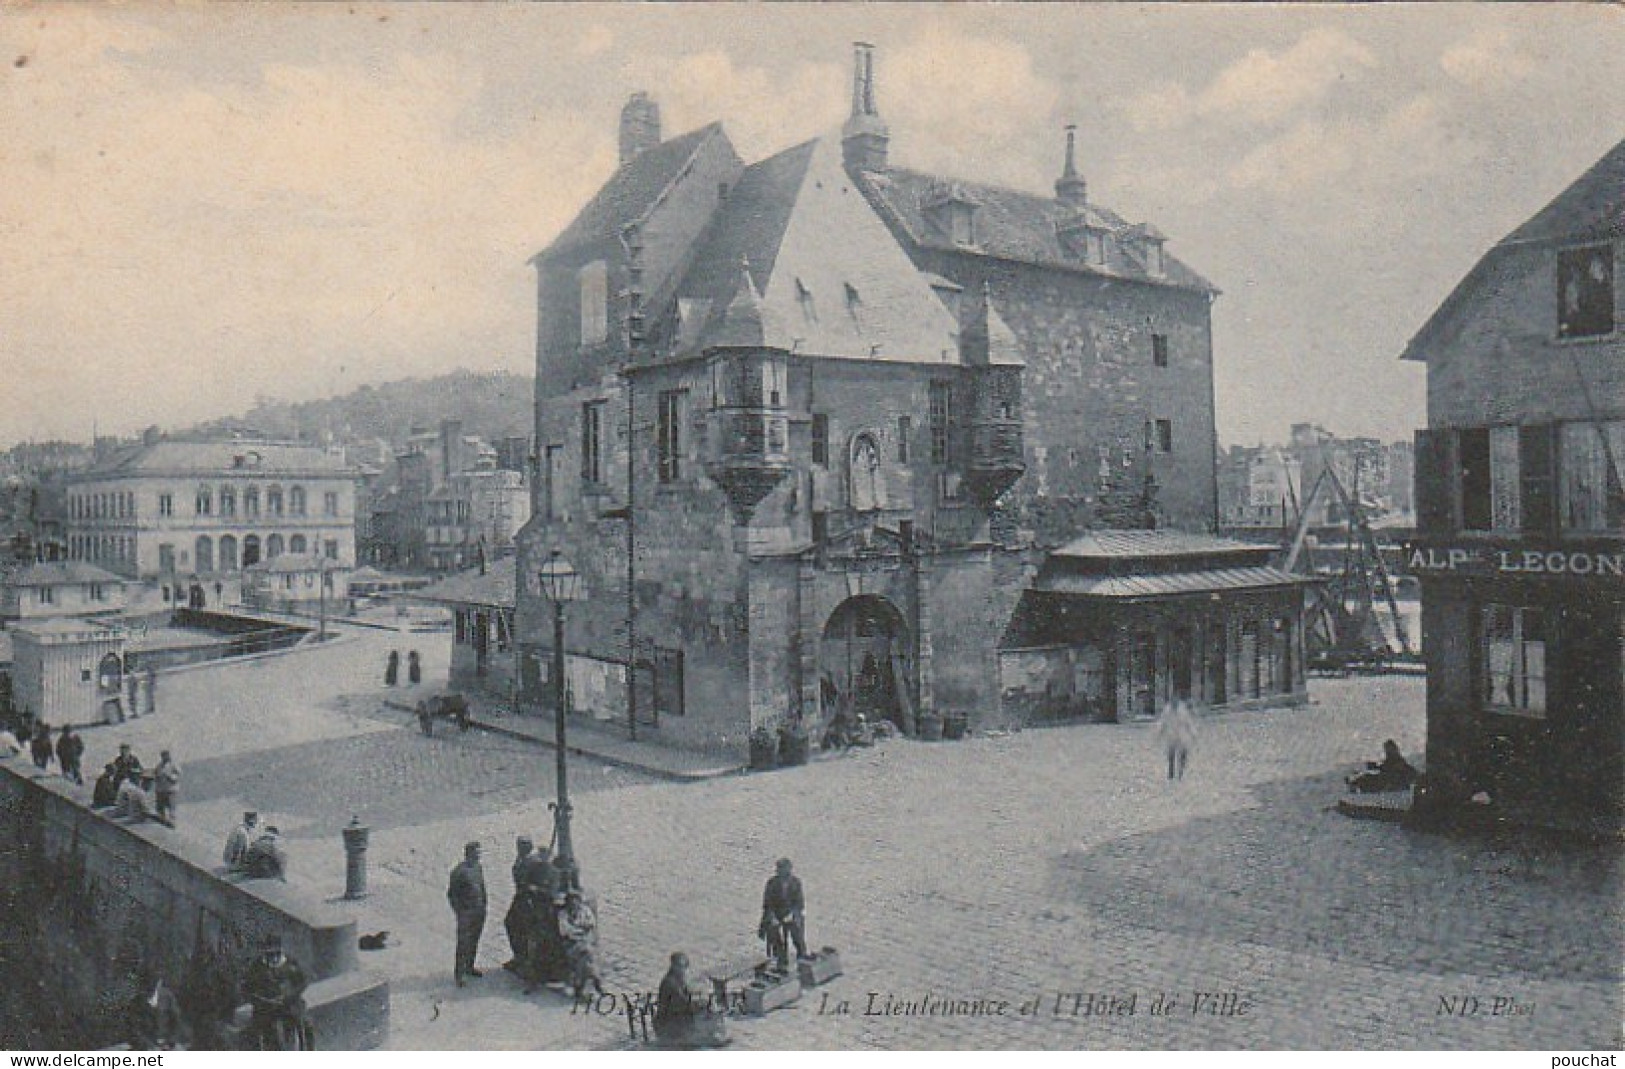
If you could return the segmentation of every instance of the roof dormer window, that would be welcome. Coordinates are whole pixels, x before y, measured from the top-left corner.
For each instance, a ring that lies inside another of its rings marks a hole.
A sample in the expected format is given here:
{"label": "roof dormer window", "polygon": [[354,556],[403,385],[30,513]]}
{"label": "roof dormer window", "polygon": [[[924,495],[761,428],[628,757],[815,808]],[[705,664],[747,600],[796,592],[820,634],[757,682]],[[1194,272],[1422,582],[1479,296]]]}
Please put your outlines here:
{"label": "roof dormer window", "polygon": [[1160,242],[1148,241],[1145,247],[1145,263],[1147,272],[1154,276],[1161,276],[1165,273],[1163,248]]}
{"label": "roof dormer window", "polygon": [[970,246],[975,244],[975,212],[979,203],[956,182],[937,182],[927,190],[922,207],[929,218],[955,245]]}

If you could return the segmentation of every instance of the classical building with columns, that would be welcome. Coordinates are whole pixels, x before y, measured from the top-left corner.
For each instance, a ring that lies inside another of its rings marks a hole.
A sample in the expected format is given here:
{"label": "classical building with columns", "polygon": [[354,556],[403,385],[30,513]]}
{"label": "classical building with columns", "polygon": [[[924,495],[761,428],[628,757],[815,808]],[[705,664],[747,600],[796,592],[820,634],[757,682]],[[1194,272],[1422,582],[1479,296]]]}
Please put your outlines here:
{"label": "classical building with columns", "polygon": [[[1000,651],[1023,593],[1053,551],[1092,527],[1212,529],[1215,505],[1210,284],[1170,254],[1155,226],[1129,223],[1089,198],[1072,130],[1055,144],[1062,168],[1052,196],[896,168],[876,101],[873,49],[858,46],[851,115],[842,129],[745,165],[719,123],[663,140],[657,103],[640,92],[621,113],[621,166],[551,246],[538,255],[537,468],[531,520],[519,542],[518,627],[523,698],[537,706],[550,700],[551,613],[535,575],[555,549],[585,575],[588,599],[567,609],[568,684],[576,712],[623,724],[635,705],[639,731],[682,746],[739,752],[753,729],[792,722],[814,733],[840,712],[893,721],[906,734],[948,713],[984,727],[1027,719],[1030,705],[1004,701]],[[1108,715],[1079,701],[1060,713]]]}
{"label": "classical building with columns", "polygon": [[311,445],[283,442],[154,440],[131,448],[71,477],[65,488],[69,559],[89,562],[126,578],[181,584],[235,574],[255,564],[288,553],[322,555],[347,568],[354,566],[356,475],[340,453]]}

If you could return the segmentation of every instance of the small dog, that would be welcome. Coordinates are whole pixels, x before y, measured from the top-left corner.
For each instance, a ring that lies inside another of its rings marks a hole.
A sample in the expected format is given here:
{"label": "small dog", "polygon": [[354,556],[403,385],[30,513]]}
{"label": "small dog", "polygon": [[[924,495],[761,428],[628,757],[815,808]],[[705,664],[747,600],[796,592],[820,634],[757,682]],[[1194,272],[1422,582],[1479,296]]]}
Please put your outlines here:
{"label": "small dog", "polygon": [[361,936],[358,941],[359,949],[365,951],[373,951],[385,949],[388,945],[389,931],[381,931],[376,933]]}

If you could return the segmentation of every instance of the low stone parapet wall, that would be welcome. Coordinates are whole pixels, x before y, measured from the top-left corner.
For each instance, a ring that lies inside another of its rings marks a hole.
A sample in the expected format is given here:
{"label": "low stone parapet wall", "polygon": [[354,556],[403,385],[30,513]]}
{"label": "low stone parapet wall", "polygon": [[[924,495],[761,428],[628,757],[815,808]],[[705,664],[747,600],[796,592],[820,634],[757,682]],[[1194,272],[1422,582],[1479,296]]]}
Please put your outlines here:
{"label": "low stone parapet wall", "polygon": [[62,1017],[50,1029],[74,1046],[100,1046],[119,1041],[118,1020],[141,986],[161,975],[177,992],[200,1037],[233,1015],[245,970],[265,937],[276,934],[310,979],[319,1044],[326,1049],[363,1049],[379,1045],[388,1031],[388,984],[358,969],[356,920],[296,883],[240,879],[223,871],[218,845],[155,822],[127,823],[88,807],[88,792],[58,777],[45,775],[19,757],[0,761],[0,880],[14,924],[0,947],[9,958],[21,955],[35,982],[41,1012]]}

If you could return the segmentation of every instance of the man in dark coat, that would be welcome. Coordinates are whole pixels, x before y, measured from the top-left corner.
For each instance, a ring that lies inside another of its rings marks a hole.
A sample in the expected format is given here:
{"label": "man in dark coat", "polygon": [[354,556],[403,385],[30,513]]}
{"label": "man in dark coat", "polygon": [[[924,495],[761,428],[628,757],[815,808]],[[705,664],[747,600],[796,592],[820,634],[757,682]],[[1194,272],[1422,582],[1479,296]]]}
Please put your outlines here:
{"label": "man in dark coat", "polygon": [[94,784],[92,802],[93,807],[110,807],[117,804],[117,794],[122,780],[115,762],[109,762]]}
{"label": "man in dark coat", "polygon": [[245,1037],[247,1049],[279,1051],[309,1049],[311,1045],[303,995],[307,985],[305,974],[298,964],[284,955],[280,936],[271,935],[264,941],[261,955],[248,967],[244,979],[244,993],[252,1008],[253,1016]]}
{"label": "man in dark coat", "polygon": [[53,746],[50,736],[48,724],[42,721],[36,725],[31,743],[31,755],[34,763],[39,769],[44,770],[48,767],[53,755]]}
{"label": "man in dark coat", "polygon": [[793,941],[799,959],[808,957],[804,932],[804,896],[801,881],[792,873],[792,863],[788,858],[777,861],[775,875],[768,880],[764,889],[761,920],[758,935],[767,940],[770,955],[776,958],[781,968],[788,968],[788,943]]}
{"label": "man in dark coat", "polygon": [[264,832],[250,844],[243,857],[243,870],[250,879],[275,879],[285,881],[288,864],[286,854],[282,848],[279,829],[275,826],[267,826]]}
{"label": "man in dark coat", "polygon": [[63,726],[56,745],[57,758],[64,777],[79,785],[83,785],[81,762],[84,749],[83,740],[74,731],[71,724]]}
{"label": "man in dark coat", "polygon": [[397,683],[399,672],[400,660],[398,651],[392,650],[388,655],[385,673],[385,686],[394,687]]}
{"label": "man in dark coat", "polygon": [[672,953],[669,967],[659,986],[653,1024],[656,1035],[663,1045],[680,1048],[692,1045],[695,1031],[696,1000],[689,987],[687,977],[688,957],[681,951]]}
{"label": "man in dark coat", "polygon": [[465,859],[451,871],[447,895],[456,920],[456,945],[454,975],[458,987],[464,986],[466,977],[479,977],[483,975],[475,966],[478,943],[486,920],[487,894],[480,858],[480,843],[470,842],[465,845]]}
{"label": "man in dark coat", "polygon": [[142,764],[139,758],[133,753],[129,744],[121,742],[118,755],[114,762],[117,769],[120,781],[132,779],[139,780],[142,770]]}
{"label": "man in dark coat", "polygon": [[505,930],[514,956],[504,967],[516,972],[523,972],[529,957],[530,933],[528,929],[529,920],[528,897],[525,882],[525,871],[534,853],[534,843],[530,837],[519,837],[516,841],[516,856],[512,866],[512,884],[515,892],[504,920]]}

